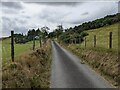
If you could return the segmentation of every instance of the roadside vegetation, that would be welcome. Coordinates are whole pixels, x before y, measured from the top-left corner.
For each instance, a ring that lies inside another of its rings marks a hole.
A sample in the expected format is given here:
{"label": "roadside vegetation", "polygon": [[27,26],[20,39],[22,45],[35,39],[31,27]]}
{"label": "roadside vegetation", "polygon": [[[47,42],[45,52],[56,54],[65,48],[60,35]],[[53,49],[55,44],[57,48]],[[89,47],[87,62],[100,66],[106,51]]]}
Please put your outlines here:
{"label": "roadside vegetation", "polygon": [[[75,54],[81,59],[82,59],[82,62],[80,63],[85,64],[85,63],[89,65],[93,68],[93,69],[99,73],[113,85],[117,87],[118,85],[118,81],[120,77],[118,69],[119,64],[118,57],[118,23],[116,24],[104,27],[97,29],[95,29],[87,31],[85,31],[89,34],[86,39],[86,47],[85,49],[84,41],[80,44],[69,44],[69,45],[64,43],[64,44],[62,43],[63,46]],[[113,48],[111,49],[109,49],[109,32],[112,31],[113,33]],[[96,35],[98,39],[97,38],[97,42],[96,47],[93,47],[93,36]]]}
{"label": "roadside vegetation", "polygon": [[16,62],[12,62],[3,67],[2,72],[3,73],[2,78],[2,87],[5,88],[49,88],[50,80],[50,73],[51,67],[50,69],[51,63],[51,51],[50,40],[49,40],[42,46],[44,47],[39,48],[34,51],[29,51],[22,54],[14,61]]}
{"label": "roadside vegetation", "polygon": [[[62,25],[59,25],[54,31],[49,34],[50,38],[56,38],[67,44],[68,44],[75,43],[73,44],[82,43],[84,41],[83,38],[88,35],[90,34],[85,31],[88,31],[94,29],[94,30],[99,28],[104,27],[111,25],[112,25],[119,22],[120,20],[120,13],[119,13],[112,15],[108,15],[103,18],[97,19],[92,21],[86,22],[80,25],[72,27],[65,29],[63,29]],[[101,37],[104,38],[106,37]]]}
{"label": "roadside vegetation", "polygon": [[[83,24],[73,27],[71,27],[67,29],[64,30],[64,29],[59,27],[52,32],[50,33],[50,37],[57,41],[63,46],[74,53],[75,54],[82,59],[82,64],[87,64],[92,68],[102,75],[105,78],[113,85],[117,87],[118,85],[118,81],[120,77],[118,70],[118,65],[119,67],[118,60],[118,27],[120,19],[120,14],[119,13],[112,15],[108,15],[103,18],[97,19],[93,21],[83,23]],[[112,32],[112,48],[109,48],[109,33]],[[96,47],[94,47],[94,35],[96,35]],[[85,45],[85,37],[86,39],[86,48]],[[60,26],[62,27],[62,25]]]}
{"label": "roadside vegetation", "polygon": [[[36,31],[35,29],[28,30],[27,34],[19,33],[15,33],[14,36],[14,48],[15,58],[18,58],[18,56],[27,51],[33,50],[33,42],[35,39],[35,48],[39,47],[41,45],[39,44],[45,43],[48,38],[48,32],[49,28],[45,26],[44,28],[43,26],[40,30],[39,27]],[[4,65],[10,62],[11,60],[11,36],[10,36],[6,38],[2,38],[2,64]]]}
{"label": "roadside vegetation", "polygon": [[[110,52],[114,54],[116,53],[117,55],[118,51],[118,29],[119,23],[117,23],[112,25],[111,25],[96,29],[92,29],[88,31],[84,31],[89,34],[88,35],[87,37],[86,35],[86,47],[87,49],[91,49],[103,52]],[[113,36],[112,34],[112,49],[109,49],[109,32],[112,32]],[[96,48],[94,48],[94,35],[96,35]],[[85,46],[85,44],[84,46],[85,42],[82,42],[80,45],[81,48],[84,48]]]}
{"label": "roadside vegetation", "polygon": [[[16,33],[12,35],[14,36],[10,36],[6,38],[2,38],[2,88],[49,88],[50,80],[51,62],[51,42],[49,38],[48,37],[48,29],[47,27],[43,27],[43,28],[35,30],[36,29],[29,30],[27,34],[18,34]],[[12,63],[11,56],[11,50],[14,51],[14,56],[15,54],[14,60]],[[14,42],[14,49],[11,49],[11,37],[13,38]]]}
{"label": "roadside vegetation", "polygon": [[[9,38],[2,40],[2,63],[3,65],[7,64],[11,62],[11,42],[10,44],[11,39]],[[33,41],[29,41],[31,42],[28,42],[24,44],[14,44],[15,48],[14,46],[15,50],[14,53],[15,51],[15,58],[19,58],[17,57],[19,56],[23,53],[27,51],[33,50],[32,49]],[[40,41],[36,40],[36,48],[39,47],[39,42]]]}
{"label": "roadside vegetation", "polygon": [[[111,83],[115,86],[118,86],[118,81],[120,77],[118,70],[118,24],[120,20],[120,15],[118,12],[117,14],[111,15],[107,15],[106,17],[92,21],[83,23],[83,24],[65,29],[64,30],[62,25],[58,25],[56,29],[52,32],[48,33],[49,28],[45,26],[40,29],[38,28],[37,30],[33,29],[29,30],[26,35],[24,34],[14,34],[15,50],[15,62],[11,62],[11,49],[10,43],[11,45],[10,39],[11,35],[9,38],[5,39],[2,40],[2,65],[3,63],[2,70],[2,74],[3,72],[2,79],[2,84],[3,88],[49,88],[50,81],[51,59],[51,48],[50,39],[55,40],[56,40],[63,46],[77,55],[84,60],[80,63],[84,64],[85,63],[89,65],[95,70],[103,76]],[[113,32],[113,44],[111,49],[109,49],[109,32]],[[93,38],[95,34],[96,36],[96,47],[93,47]],[[35,46],[35,50],[33,50],[33,45],[34,47],[33,41],[34,41],[36,42]],[[84,44],[85,40],[85,36],[86,38],[86,49]]]}

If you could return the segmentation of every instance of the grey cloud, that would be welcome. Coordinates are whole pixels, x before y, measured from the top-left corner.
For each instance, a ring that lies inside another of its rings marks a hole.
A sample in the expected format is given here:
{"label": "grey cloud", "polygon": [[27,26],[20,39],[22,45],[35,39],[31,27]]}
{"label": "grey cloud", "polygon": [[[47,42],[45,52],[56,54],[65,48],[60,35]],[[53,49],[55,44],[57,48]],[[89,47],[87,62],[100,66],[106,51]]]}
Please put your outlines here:
{"label": "grey cloud", "polygon": [[[10,19],[6,17],[2,17],[2,34],[7,36],[10,35],[11,23],[12,23],[14,22],[10,22],[12,21]],[[14,24],[15,24],[16,23],[14,23]]]}
{"label": "grey cloud", "polygon": [[82,15],[88,15],[90,13],[86,12],[84,13],[80,14]]}
{"label": "grey cloud", "polygon": [[6,14],[17,14],[25,7],[19,2],[2,2],[2,12]]}
{"label": "grey cloud", "polygon": [[10,19],[4,16],[2,16],[2,20],[5,21],[10,21]]}
{"label": "grey cloud", "polygon": [[72,13],[71,11],[63,12],[64,11],[60,11],[54,10],[56,11],[50,10],[49,11],[46,7],[39,15],[39,18],[42,19],[46,20],[47,21],[52,23],[55,22],[53,23],[57,22],[55,23],[61,23],[61,20],[63,23],[64,20],[63,19]]}
{"label": "grey cloud", "polygon": [[23,27],[14,27],[15,33],[24,33],[24,34],[29,30],[27,28]]}
{"label": "grey cloud", "polygon": [[3,21],[2,25],[7,25],[7,24],[15,26],[21,26],[26,23],[27,23],[27,20],[30,20],[25,16],[21,18],[20,19],[20,15],[19,17],[15,16],[17,17],[12,17],[2,16],[2,23]]}
{"label": "grey cloud", "polygon": [[31,4],[33,4],[31,3],[43,5],[56,6],[74,6],[79,5],[84,3],[82,2],[25,2]]}
{"label": "grey cloud", "polygon": [[118,13],[120,13],[120,0],[118,3]]}
{"label": "grey cloud", "polygon": [[66,23],[77,25],[78,25],[86,21],[88,19],[84,18],[82,19],[80,18],[74,18],[76,19],[72,19],[68,21],[63,21]]}
{"label": "grey cloud", "polygon": [[28,19],[32,18],[29,16],[23,16],[24,18]]}
{"label": "grey cloud", "polygon": [[3,16],[2,19],[2,34],[6,36],[9,36],[10,34],[11,29],[12,29],[16,32],[14,33],[18,32],[16,33],[26,33],[27,30],[24,25],[21,25],[26,23],[26,21],[20,19],[20,20],[16,18],[15,19],[11,18],[10,18]]}
{"label": "grey cloud", "polygon": [[44,19],[49,22],[60,22],[60,20],[66,15],[62,15],[58,14],[60,15],[52,13],[50,15],[46,14],[45,14],[39,17],[42,19]]}
{"label": "grey cloud", "polygon": [[[57,3],[35,3],[37,4],[49,5],[44,7],[46,8],[41,9],[43,10],[39,12],[39,9],[38,12],[33,16],[32,17],[31,13],[25,13],[28,11],[21,10],[20,15],[19,14],[11,15],[6,15],[10,17],[9,18],[5,17],[1,18],[3,19],[3,32],[7,34],[8,33],[9,33],[11,28],[10,27],[11,24],[15,26],[14,27],[15,32],[23,32],[23,33],[27,31],[27,29],[25,28],[36,27],[41,26],[45,24],[49,26],[50,26],[50,28],[54,29],[54,26],[60,23],[63,23],[67,27],[72,25],[73,26],[81,24],[85,22],[90,21],[95,19],[100,18],[109,14],[117,13],[116,12],[116,8],[115,9],[113,5],[108,5],[108,4],[104,2],[105,3],[99,3],[103,6],[96,5],[95,7],[94,5],[94,2],[93,4],[91,3],[83,5],[80,6],[81,5],[77,5],[77,3],[73,5],[71,5],[73,3],[66,3],[68,4],[60,3],[56,4]],[[70,5],[76,7],[67,7],[59,6],[61,5],[59,4],[68,6]],[[93,5],[94,7],[86,6],[90,4]],[[82,6],[82,8],[85,8],[85,11],[81,9],[81,7]],[[40,5],[36,5],[36,7],[41,7]],[[15,11],[20,11],[15,9],[12,13]],[[48,6],[50,5],[54,6],[55,5],[55,7]],[[27,3],[23,5],[28,5]],[[7,12],[8,8],[7,10],[6,8],[6,14]],[[32,2],[31,4],[33,4]],[[78,4],[80,4],[79,2]],[[116,7],[116,6],[118,5],[114,6]],[[34,10],[34,8],[32,9]],[[34,11],[32,12],[34,13]],[[75,6],[76,5],[78,6]],[[90,12],[87,12],[88,11]]]}
{"label": "grey cloud", "polygon": [[18,23],[22,24],[26,23],[26,20],[20,19],[15,18],[14,20],[17,22],[20,22]]}
{"label": "grey cloud", "polygon": [[21,3],[19,2],[2,2],[2,7],[15,9],[23,9],[23,7]]}
{"label": "grey cloud", "polygon": [[[94,19],[94,20],[99,18],[103,18],[104,16],[109,15],[116,14],[118,11],[117,7],[119,6],[113,6],[115,7],[111,6],[107,6],[107,4],[106,2],[106,6],[99,8],[98,12],[97,10],[96,13],[92,15],[93,16],[88,18],[90,19]],[[107,8],[106,9],[106,7],[107,7]]]}
{"label": "grey cloud", "polygon": [[92,17],[90,16],[88,17],[90,18],[77,19],[79,20],[75,19],[77,20],[73,20],[69,22],[70,24],[79,25],[86,22],[93,21],[95,19],[89,17]]}
{"label": "grey cloud", "polygon": [[4,8],[2,8],[2,12],[6,14],[16,14],[20,11],[14,9]]}
{"label": "grey cloud", "polygon": [[84,21],[78,20],[74,21],[71,21],[68,23],[73,24],[80,24]]}

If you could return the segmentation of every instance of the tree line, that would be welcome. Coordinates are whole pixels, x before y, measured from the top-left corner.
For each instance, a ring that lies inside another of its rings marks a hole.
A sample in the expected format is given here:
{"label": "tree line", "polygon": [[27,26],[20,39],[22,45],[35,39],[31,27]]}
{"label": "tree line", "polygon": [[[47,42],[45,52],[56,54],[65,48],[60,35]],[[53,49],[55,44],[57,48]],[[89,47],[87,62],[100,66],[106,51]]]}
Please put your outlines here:
{"label": "tree line", "polygon": [[70,42],[75,43],[80,43],[82,42],[84,37],[88,35],[89,34],[83,31],[99,28],[102,27],[109,25],[111,25],[120,21],[120,13],[118,13],[113,15],[108,15],[103,18],[97,19],[92,21],[86,22],[80,25],[73,27],[68,28],[64,30],[59,28],[55,29],[54,31],[49,34],[49,36],[53,37],[51,38],[55,38],[55,37],[60,39],[61,40],[66,43],[72,43]]}
{"label": "tree line", "polygon": [[25,43],[33,40],[34,38],[36,40],[42,38],[44,41],[47,37],[48,39],[48,31],[49,29],[47,26],[43,27],[40,29],[39,28],[35,30],[35,29],[28,30],[27,34],[25,35],[22,33],[16,34],[18,33],[14,34],[15,42],[17,44],[25,44]]}
{"label": "tree line", "polygon": [[66,43],[80,43],[82,42],[84,37],[88,35],[88,33],[84,32],[84,31],[92,29],[94,29],[102,27],[109,25],[111,25],[120,21],[120,13],[119,13],[112,15],[108,15],[103,18],[97,19],[92,21],[86,22],[80,25],[73,27],[69,27],[71,28],[64,29],[62,25],[58,25],[55,30],[51,31],[53,32],[47,32],[50,30],[49,27],[46,26],[39,29],[39,27],[36,31],[35,29],[29,30],[28,31],[26,35],[20,34],[16,34],[14,35],[15,39],[15,42],[18,43],[25,43],[30,41],[34,39],[36,39],[43,38],[41,39],[46,40],[46,38],[54,38],[54,39],[56,38]]}

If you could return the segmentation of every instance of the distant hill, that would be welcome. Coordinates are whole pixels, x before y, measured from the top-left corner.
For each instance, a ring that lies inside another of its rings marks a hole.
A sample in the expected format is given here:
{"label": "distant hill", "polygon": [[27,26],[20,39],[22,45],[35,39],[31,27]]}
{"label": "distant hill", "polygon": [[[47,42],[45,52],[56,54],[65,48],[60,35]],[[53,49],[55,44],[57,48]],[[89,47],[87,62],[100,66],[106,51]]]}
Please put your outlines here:
{"label": "distant hill", "polygon": [[80,25],[74,27],[72,30],[76,32],[79,32],[87,30],[94,29],[106,26],[114,24],[120,21],[120,13],[119,13],[112,15],[108,15],[103,18],[97,19],[93,21],[86,22]]}
{"label": "distant hill", "polygon": [[[60,36],[60,39],[66,43],[71,43],[71,42],[75,43],[79,43],[81,41],[82,42],[83,41],[83,37],[87,36],[88,35],[90,34],[86,32],[83,31],[87,31],[93,29],[95,30],[96,29],[107,26],[112,25],[116,23],[120,22],[120,13],[119,13],[112,15],[108,15],[103,18],[97,19],[92,21],[86,22],[80,25],[73,27],[74,28],[71,27],[67,29],[65,29],[65,32],[62,32],[62,29],[60,33],[60,30],[52,31],[54,32],[50,35],[53,36],[58,36],[56,37]],[[81,40],[79,40],[80,37]]]}

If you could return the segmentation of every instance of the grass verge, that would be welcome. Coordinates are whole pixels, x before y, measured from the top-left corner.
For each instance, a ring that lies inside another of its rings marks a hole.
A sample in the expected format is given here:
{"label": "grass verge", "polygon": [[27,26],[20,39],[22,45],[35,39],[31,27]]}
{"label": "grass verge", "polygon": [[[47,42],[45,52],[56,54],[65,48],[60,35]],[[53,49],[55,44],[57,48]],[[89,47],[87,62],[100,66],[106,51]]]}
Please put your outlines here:
{"label": "grass verge", "polygon": [[[118,81],[120,78],[119,72],[118,69],[119,65],[118,56],[118,27],[119,23],[118,23],[104,27],[96,29],[94,29],[86,31],[89,35],[85,38],[87,38],[86,43],[87,45],[85,49],[85,44],[84,40],[81,44],[65,44],[61,42],[61,45],[75,54],[87,64],[100,74],[108,81],[113,85],[116,87],[118,87]],[[109,49],[109,32],[112,32],[113,34],[112,39],[113,37],[112,43],[113,41],[112,45],[113,45],[112,49]],[[96,48],[93,47],[94,43],[94,39],[93,38],[95,34],[97,38],[96,43],[97,41],[96,45]]]}
{"label": "grass verge", "polygon": [[102,76],[109,82],[113,85],[113,86],[118,87],[118,81],[120,77],[118,70],[119,65],[118,60],[118,56],[117,54],[109,53],[111,52],[107,53],[108,52],[104,53],[104,52],[102,53],[91,49],[91,50],[86,49],[82,48],[75,47],[75,45],[63,45],[65,48],[72,52],[73,52],[73,54],[77,55],[81,60],[82,58],[83,63],[84,61],[86,65],[87,63],[91,68],[97,72]]}
{"label": "grass verge", "polygon": [[51,68],[50,70],[51,64],[51,50],[50,41],[47,41],[47,42],[43,47],[38,49],[35,51],[30,51],[23,54],[17,58],[16,62],[8,64],[7,65],[3,67],[2,74],[3,74],[2,77],[2,87],[5,88],[49,88],[50,80],[50,72]]}

